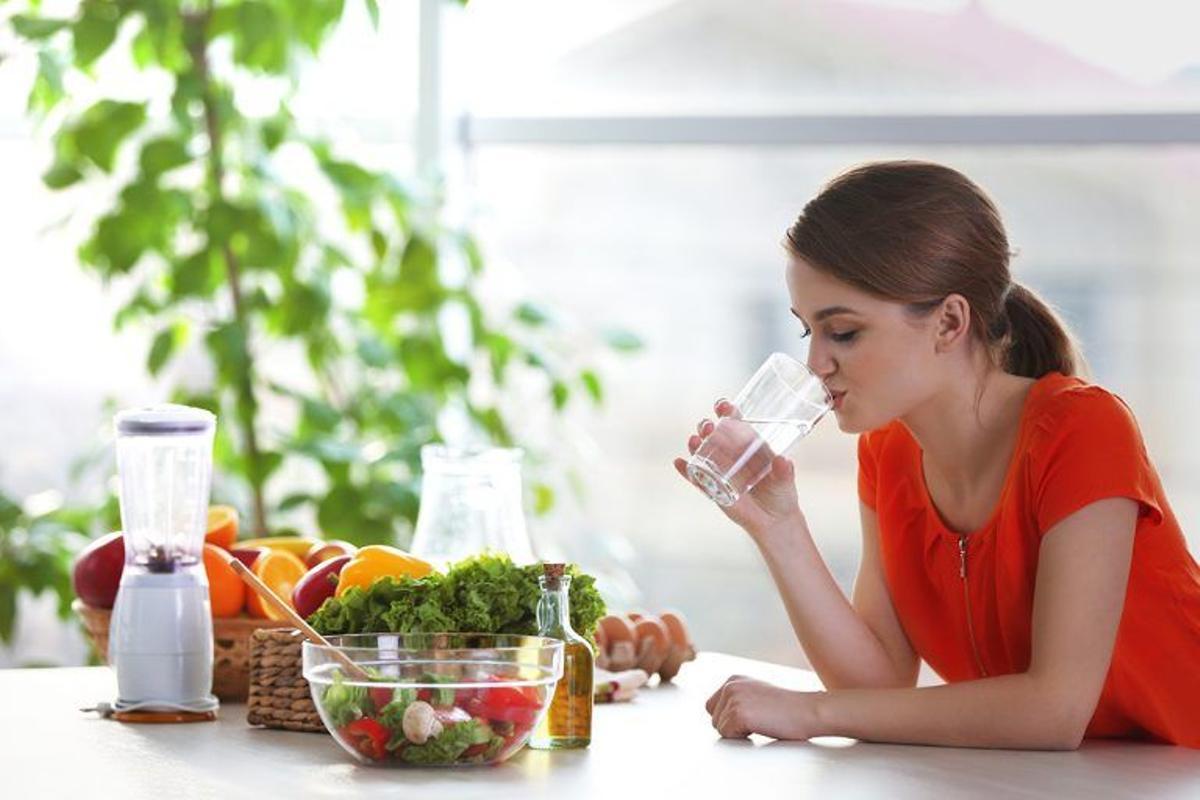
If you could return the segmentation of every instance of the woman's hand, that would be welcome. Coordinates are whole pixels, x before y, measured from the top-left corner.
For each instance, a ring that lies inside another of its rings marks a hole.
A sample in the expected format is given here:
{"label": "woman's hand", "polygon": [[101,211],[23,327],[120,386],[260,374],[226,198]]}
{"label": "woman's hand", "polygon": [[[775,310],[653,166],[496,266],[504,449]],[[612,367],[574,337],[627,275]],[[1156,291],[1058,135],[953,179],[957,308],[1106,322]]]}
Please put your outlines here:
{"label": "woman's hand", "polygon": [[[743,494],[732,506],[721,507],[726,516],[750,533],[756,540],[777,530],[784,530],[792,526],[805,524],[799,506],[794,480],[794,466],[790,460],[780,455],[773,455],[769,473],[748,492]],[[713,434],[717,424],[706,418],[697,425],[697,433],[689,437],[686,448],[693,455],[707,436]],[[718,419],[728,417],[738,418],[737,408],[723,398],[714,405]],[[686,469],[686,460],[678,457],[674,462],[675,469],[690,483]]]}
{"label": "woman's hand", "polygon": [[754,679],[734,674],[706,702],[706,708],[712,719],[713,726],[723,738],[743,738],[755,733],[778,739],[806,739],[820,734],[817,727],[816,700],[821,693],[802,692],[785,689]]}

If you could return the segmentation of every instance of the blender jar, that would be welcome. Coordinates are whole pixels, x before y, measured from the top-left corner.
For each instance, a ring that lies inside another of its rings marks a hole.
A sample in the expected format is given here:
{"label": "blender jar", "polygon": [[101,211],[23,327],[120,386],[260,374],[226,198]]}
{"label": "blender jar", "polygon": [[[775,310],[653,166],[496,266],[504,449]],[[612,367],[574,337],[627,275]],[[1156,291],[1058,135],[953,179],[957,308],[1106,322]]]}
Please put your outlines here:
{"label": "blender jar", "polygon": [[127,566],[140,566],[151,572],[173,572],[178,566],[198,563],[202,556],[211,478],[211,457],[215,427],[215,416],[205,410],[175,405],[166,405],[120,412],[116,418],[116,444],[121,514],[125,540]]}

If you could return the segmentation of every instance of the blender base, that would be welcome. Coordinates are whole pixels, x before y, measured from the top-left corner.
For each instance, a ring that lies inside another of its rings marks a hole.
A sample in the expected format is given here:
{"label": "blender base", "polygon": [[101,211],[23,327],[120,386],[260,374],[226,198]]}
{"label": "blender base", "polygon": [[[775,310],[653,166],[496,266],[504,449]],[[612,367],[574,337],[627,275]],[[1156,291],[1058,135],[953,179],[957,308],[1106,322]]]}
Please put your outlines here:
{"label": "blender base", "polygon": [[195,712],[185,711],[136,710],[132,711],[117,711],[112,714],[112,719],[121,722],[143,724],[183,723],[217,721],[217,711]]}

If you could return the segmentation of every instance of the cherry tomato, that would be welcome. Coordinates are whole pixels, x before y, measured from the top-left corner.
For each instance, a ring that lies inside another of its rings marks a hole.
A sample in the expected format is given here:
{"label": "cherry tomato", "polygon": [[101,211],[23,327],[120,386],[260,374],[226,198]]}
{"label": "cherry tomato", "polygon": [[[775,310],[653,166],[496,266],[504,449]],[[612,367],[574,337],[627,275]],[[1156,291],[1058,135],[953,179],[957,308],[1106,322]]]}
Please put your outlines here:
{"label": "cherry tomato", "polygon": [[[495,720],[531,725],[536,719],[540,704],[533,687],[516,687],[503,686],[482,690],[478,698],[483,711],[482,716]],[[531,689],[532,693],[525,690]]]}
{"label": "cherry tomato", "polygon": [[361,754],[373,760],[382,760],[387,755],[386,745],[389,738],[388,730],[378,721],[370,718],[361,718],[350,723],[342,728],[342,734]]}
{"label": "cherry tomato", "polygon": [[369,696],[374,706],[376,713],[378,713],[387,705],[392,701],[394,693],[391,688],[383,687],[373,687],[368,690]]}

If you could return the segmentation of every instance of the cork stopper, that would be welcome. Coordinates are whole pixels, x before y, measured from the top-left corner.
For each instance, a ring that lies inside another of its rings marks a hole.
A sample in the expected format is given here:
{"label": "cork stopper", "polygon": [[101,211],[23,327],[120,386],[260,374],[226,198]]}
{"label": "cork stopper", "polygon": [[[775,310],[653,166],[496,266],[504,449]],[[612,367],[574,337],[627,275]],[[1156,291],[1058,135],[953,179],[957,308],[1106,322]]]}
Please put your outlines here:
{"label": "cork stopper", "polygon": [[559,587],[562,578],[565,572],[565,564],[561,563],[543,563],[543,572],[547,588],[555,589]]}

